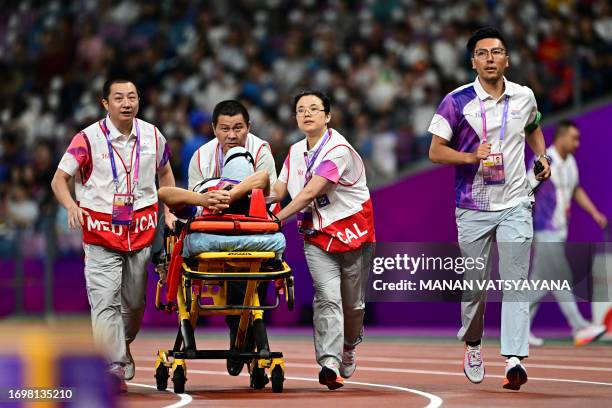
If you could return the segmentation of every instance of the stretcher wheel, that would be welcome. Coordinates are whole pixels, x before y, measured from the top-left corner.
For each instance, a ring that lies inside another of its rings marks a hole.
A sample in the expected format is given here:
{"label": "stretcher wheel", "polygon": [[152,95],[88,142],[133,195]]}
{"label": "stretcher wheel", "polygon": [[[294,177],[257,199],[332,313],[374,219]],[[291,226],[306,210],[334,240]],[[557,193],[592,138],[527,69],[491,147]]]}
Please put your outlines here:
{"label": "stretcher wheel", "polygon": [[179,365],[174,369],[173,374],[172,380],[174,384],[174,393],[179,394],[181,394],[185,392],[185,385],[186,379],[185,372],[183,367]]}
{"label": "stretcher wheel", "polygon": [[281,366],[275,366],[271,373],[271,378],[272,388],[273,392],[277,393],[281,393],[283,390],[284,374]]}
{"label": "stretcher wheel", "polygon": [[269,381],[267,374],[265,373],[265,369],[258,367],[257,362],[253,361],[254,366],[252,369],[250,377],[250,387],[254,389],[263,389]]}
{"label": "stretcher wheel", "polygon": [[163,391],[167,389],[169,375],[169,371],[168,367],[167,367],[162,364],[160,364],[157,368],[155,374],[157,389],[161,391]]}

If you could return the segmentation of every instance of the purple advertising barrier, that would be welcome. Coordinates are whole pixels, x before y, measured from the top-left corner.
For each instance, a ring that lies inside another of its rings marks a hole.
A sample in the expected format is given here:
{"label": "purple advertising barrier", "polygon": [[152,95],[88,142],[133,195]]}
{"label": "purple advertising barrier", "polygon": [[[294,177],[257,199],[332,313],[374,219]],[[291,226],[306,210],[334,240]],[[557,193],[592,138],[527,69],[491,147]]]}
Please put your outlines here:
{"label": "purple advertising barrier", "polygon": [[[580,181],[581,185],[589,195],[599,209],[612,221],[612,189],[610,179],[612,175],[612,161],[609,156],[612,146],[612,131],[610,127],[610,119],[612,115],[612,105],[610,105],[581,115],[574,119],[581,132],[580,147],[577,151],[575,156],[580,172]],[[569,241],[596,242],[602,241],[602,234],[600,229],[586,212],[574,204],[570,213]],[[552,140],[552,129],[547,129],[547,134]]]}
{"label": "purple advertising barrier", "polygon": [[[430,169],[375,191],[373,197],[377,242],[456,242],[457,236],[455,217],[454,167],[442,166]],[[459,316],[459,306],[452,303],[420,303],[416,302],[404,303],[370,302],[367,306],[366,323],[370,326],[403,326],[427,328],[446,327],[453,324],[453,317]]]}

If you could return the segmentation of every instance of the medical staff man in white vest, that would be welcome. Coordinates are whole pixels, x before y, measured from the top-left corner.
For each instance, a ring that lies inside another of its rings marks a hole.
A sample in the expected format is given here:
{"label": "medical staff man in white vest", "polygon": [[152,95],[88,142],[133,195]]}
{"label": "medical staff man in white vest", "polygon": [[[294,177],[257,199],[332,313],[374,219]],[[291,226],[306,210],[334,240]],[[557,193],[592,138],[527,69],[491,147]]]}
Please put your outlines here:
{"label": "medical staff man in white vest", "polygon": [[[170,150],[163,135],[154,125],[136,118],[139,107],[139,93],[134,83],[125,79],[114,78],[105,81],[102,102],[108,113],[106,117],[92,124],[75,135],[60,163],[51,184],[56,197],[68,212],[68,224],[70,228],[82,228],[85,254],[85,278],[91,311],[94,341],[106,354],[109,364],[109,370],[117,380],[119,392],[127,392],[126,380],[133,378],[135,369],[129,346],[138,333],[144,311],[147,276],[146,266],[157,223],[158,200],[155,176],[158,175],[159,186],[175,186],[175,181],[169,162]],[[165,210],[166,223],[171,226],[176,217]],[[71,195],[69,183],[74,178],[76,201]]]}

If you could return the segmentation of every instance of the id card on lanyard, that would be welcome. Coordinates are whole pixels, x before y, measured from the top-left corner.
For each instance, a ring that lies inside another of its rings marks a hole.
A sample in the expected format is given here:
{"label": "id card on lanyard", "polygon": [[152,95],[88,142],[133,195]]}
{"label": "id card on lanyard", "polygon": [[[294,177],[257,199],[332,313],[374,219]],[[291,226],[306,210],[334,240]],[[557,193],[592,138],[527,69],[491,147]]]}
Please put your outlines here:
{"label": "id card on lanyard", "polygon": [[133,194],[120,194],[116,193],[113,198],[112,217],[112,224],[117,225],[130,225],[133,217]]}
{"label": "id card on lanyard", "polygon": [[[500,129],[500,137],[499,152],[489,154],[486,158],[482,160],[482,164],[483,180],[485,185],[501,185],[505,184],[505,174],[504,159],[502,149],[503,141],[505,136],[505,132],[507,124],[507,117],[509,102],[509,95],[505,95],[501,128]],[[485,107],[483,101],[479,99],[481,112],[483,135],[483,143],[487,143],[487,136],[486,113]]]}
{"label": "id card on lanyard", "polygon": [[105,118],[101,126],[106,139],[109,152],[109,156],[113,178],[113,182],[115,186],[115,192],[113,196],[111,223],[114,225],[130,225],[133,219],[134,205],[134,197],[133,192],[137,187],[139,175],[140,153],[140,133],[138,121],[134,120],[133,124],[136,130],[136,154],[133,177],[133,182],[130,187],[129,172],[128,175],[127,186],[128,190],[127,193],[119,193],[119,181],[113,149],[110,137],[110,131],[107,126]]}
{"label": "id card on lanyard", "polygon": [[[296,214],[297,220],[297,225],[299,233],[306,235],[314,235],[318,232],[314,228],[312,212],[308,207]],[[307,151],[304,153],[304,157],[306,164],[305,181],[304,188],[313,177],[313,167],[323,147],[331,137],[331,130],[329,128],[319,146],[315,151],[309,160]],[[317,197],[316,201],[326,203],[325,205],[329,204],[329,200],[326,195]]]}

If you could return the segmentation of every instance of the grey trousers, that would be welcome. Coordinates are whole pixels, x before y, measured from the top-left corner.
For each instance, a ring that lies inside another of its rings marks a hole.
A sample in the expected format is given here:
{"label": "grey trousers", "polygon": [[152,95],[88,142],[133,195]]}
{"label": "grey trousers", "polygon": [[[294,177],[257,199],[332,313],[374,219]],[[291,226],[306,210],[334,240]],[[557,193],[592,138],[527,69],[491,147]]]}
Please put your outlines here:
{"label": "grey trousers", "polygon": [[110,366],[123,366],[128,362],[127,347],[135,338],[139,330],[145,307],[145,299],[147,279],[147,271],[146,266],[150,256],[150,247],[132,252],[121,252],[110,250],[100,246],[88,244],[84,244],[85,258],[85,273],[87,292],[91,313],[94,342],[105,354]]}
{"label": "grey trousers", "polygon": [[[488,261],[492,240],[496,239],[498,246],[500,279],[505,280],[526,280],[528,276],[531,244],[533,237],[531,202],[524,202],[514,207],[501,211],[479,211],[463,209],[456,209],[456,215],[460,248],[464,257],[485,257]],[[520,290],[504,290],[501,317],[501,355],[528,357],[529,350],[528,341],[530,320],[528,294]],[[475,286],[472,292],[464,292],[461,307],[462,326],[457,336],[460,341],[479,341],[482,337],[487,290],[480,290]],[[490,275],[490,264],[487,260],[487,268],[466,270],[464,280],[487,280]]]}
{"label": "grey trousers", "polygon": [[[535,251],[531,279],[534,280],[569,280],[571,283],[573,279],[571,268],[565,254],[565,240],[555,232],[535,232],[535,241],[540,244],[536,246]],[[567,290],[561,290],[559,291],[554,291],[553,294],[563,314],[571,328],[573,333],[588,326],[589,322],[585,320],[579,310],[574,296],[572,292]],[[540,300],[547,294],[547,291],[540,291],[533,293],[530,297],[530,313],[532,322],[537,312]]]}
{"label": "grey trousers", "polygon": [[358,250],[342,253],[329,253],[312,244],[306,242],[304,247],[307,262],[313,281],[315,293],[313,301],[313,311],[314,341],[317,363],[322,366],[329,362],[335,361],[340,363],[344,346],[353,347],[362,342],[363,330],[363,322],[365,307],[365,291],[374,251],[374,243],[366,243]]}

